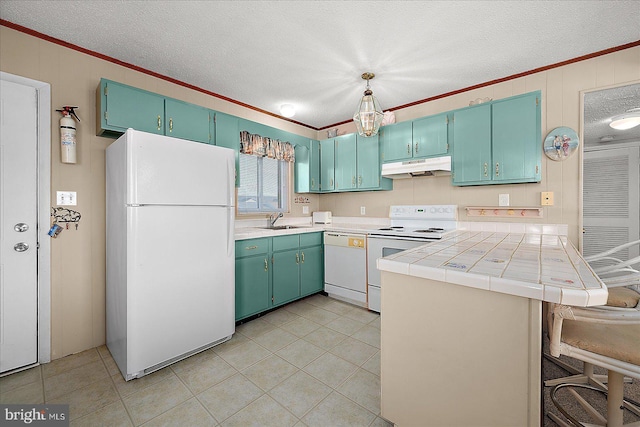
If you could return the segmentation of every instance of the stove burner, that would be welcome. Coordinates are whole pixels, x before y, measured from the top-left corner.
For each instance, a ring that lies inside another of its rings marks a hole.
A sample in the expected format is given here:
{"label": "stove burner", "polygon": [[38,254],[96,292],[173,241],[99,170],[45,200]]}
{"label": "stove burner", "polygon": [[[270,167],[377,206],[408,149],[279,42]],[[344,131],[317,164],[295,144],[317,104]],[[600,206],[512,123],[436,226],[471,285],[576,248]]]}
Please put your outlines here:
{"label": "stove burner", "polygon": [[404,231],[404,227],[402,226],[393,226],[389,228],[381,228],[377,230],[381,231]]}
{"label": "stove burner", "polygon": [[445,230],[442,228],[437,228],[433,227],[435,228],[424,229],[414,230],[414,232],[419,233],[433,233],[442,232]]}

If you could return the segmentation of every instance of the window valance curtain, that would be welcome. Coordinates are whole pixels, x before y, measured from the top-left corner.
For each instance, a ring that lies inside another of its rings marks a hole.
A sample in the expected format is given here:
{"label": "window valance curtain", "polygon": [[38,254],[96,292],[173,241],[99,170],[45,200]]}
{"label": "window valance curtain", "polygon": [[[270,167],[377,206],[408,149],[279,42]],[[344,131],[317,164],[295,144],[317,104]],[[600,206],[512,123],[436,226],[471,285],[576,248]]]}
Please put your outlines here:
{"label": "window valance curtain", "polygon": [[251,134],[247,131],[240,131],[240,141],[241,143],[240,152],[244,154],[253,155],[291,162],[295,162],[295,154],[294,147],[291,143],[265,137],[255,134]]}

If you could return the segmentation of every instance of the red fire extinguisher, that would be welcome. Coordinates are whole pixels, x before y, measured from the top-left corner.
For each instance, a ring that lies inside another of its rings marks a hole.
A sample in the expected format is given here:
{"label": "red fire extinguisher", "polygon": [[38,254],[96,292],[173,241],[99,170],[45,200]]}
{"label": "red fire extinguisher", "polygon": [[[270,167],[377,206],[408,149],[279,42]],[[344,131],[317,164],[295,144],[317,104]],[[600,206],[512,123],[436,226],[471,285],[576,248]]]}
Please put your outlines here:
{"label": "red fire extinguisher", "polygon": [[61,155],[61,159],[62,163],[76,164],[76,122],[74,118],[80,121],[74,110],[80,107],[69,106],[65,106],[60,110],[55,110],[62,113],[62,116],[60,120]]}

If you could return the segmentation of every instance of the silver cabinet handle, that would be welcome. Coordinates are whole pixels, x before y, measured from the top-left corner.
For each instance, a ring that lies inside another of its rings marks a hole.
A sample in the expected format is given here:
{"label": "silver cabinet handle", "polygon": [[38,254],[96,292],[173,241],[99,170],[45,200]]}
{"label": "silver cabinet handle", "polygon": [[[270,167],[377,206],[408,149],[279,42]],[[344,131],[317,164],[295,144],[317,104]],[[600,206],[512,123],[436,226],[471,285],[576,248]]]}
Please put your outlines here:
{"label": "silver cabinet handle", "polygon": [[298,253],[296,253],[296,263],[299,264],[300,262],[300,258]]}
{"label": "silver cabinet handle", "polygon": [[247,250],[253,250],[258,248],[258,246],[254,245],[252,246],[248,246],[244,248]]}
{"label": "silver cabinet handle", "polygon": [[496,163],[495,170],[495,174],[497,178],[499,175],[499,163]]}
{"label": "silver cabinet handle", "polygon": [[419,150],[418,145],[420,143],[416,142],[415,145],[414,150],[415,148],[415,153],[417,154]]}
{"label": "silver cabinet handle", "polygon": [[410,144],[407,144],[407,154],[410,155],[411,153]]}
{"label": "silver cabinet handle", "polygon": [[172,118],[170,118],[169,123],[169,131],[172,132],[173,128],[173,122]]}
{"label": "silver cabinet handle", "polygon": [[14,250],[18,252],[24,252],[28,250],[29,249],[29,245],[23,242],[21,242],[14,245]]}
{"label": "silver cabinet handle", "polygon": [[29,226],[27,224],[23,223],[19,223],[14,226],[14,231],[19,232],[26,232],[29,228]]}
{"label": "silver cabinet handle", "polygon": [[301,263],[304,263],[305,259],[304,254],[304,252],[301,252]]}
{"label": "silver cabinet handle", "polygon": [[162,124],[161,120],[161,116],[159,114],[157,117],[157,130],[160,130],[161,128],[161,124]]}
{"label": "silver cabinet handle", "polygon": [[488,175],[488,165],[485,161],[484,166],[484,176],[487,177]]}
{"label": "silver cabinet handle", "polygon": [[268,271],[268,262],[266,258],[264,260],[264,271]]}

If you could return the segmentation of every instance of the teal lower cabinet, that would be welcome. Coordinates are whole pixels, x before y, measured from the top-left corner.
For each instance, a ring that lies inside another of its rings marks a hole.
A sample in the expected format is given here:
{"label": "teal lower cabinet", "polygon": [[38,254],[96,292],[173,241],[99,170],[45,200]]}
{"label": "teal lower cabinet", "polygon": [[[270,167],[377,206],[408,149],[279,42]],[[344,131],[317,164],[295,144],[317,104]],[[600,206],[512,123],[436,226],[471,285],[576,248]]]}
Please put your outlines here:
{"label": "teal lower cabinet", "polygon": [[269,309],[271,305],[270,278],[270,238],[259,238],[257,239],[242,240],[236,242],[236,273],[235,282],[236,291],[235,304],[236,320],[242,319]]}
{"label": "teal lower cabinet", "polygon": [[292,301],[300,297],[299,269],[300,261],[300,256],[297,246],[296,249],[285,251],[272,253],[273,306],[275,306]]}
{"label": "teal lower cabinet", "polygon": [[315,232],[236,241],[236,321],[241,320],[281,305],[323,290],[323,277],[324,271],[322,237],[322,232]]}
{"label": "teal lower cabinet", "polygon": [[300,268],[300,293],[302,297],[323,291],[324,287],[323,279],[324,269],[324,259],[323,248],[321,245],[304,248],[300,248],[301,263]]}
{"label": "teal lower cabinet", "polygon": [[261,312],[269,309],[271,305],[271,301],[269,289],[269,270],[268,272],[269,261],[266,255],[236,259],[236,298],[235,302],[236,312],[236,320],[244,318]]}

